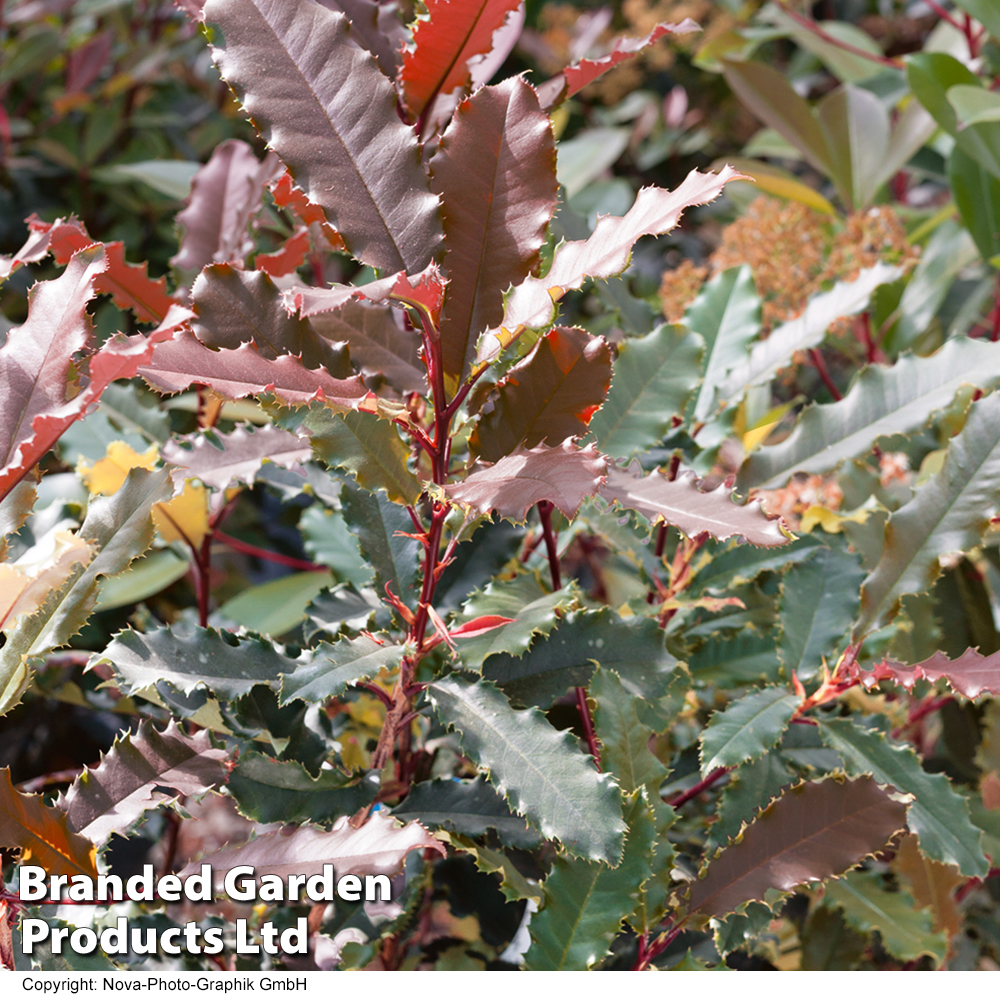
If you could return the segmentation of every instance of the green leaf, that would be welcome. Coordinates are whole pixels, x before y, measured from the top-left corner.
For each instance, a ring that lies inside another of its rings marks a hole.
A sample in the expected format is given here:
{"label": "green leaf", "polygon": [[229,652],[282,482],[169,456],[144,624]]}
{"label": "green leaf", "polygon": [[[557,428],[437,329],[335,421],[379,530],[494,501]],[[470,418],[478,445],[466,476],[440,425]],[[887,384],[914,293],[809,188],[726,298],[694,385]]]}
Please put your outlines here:
{"label": "green leaf", "polygon": [[441,238],[437,198],[431,195],[420,160],[416,135],[397,116],[395,90],[366,51],[354,43],[347,18],[309,0],[209,0],[204,9],[205,22],[222,28],[223,44],[213,47],[213,55],[223,79],[239,94],[244,110],[311,200],[321,206],[356,258],[374,267],[419,273],[429,262]]}
{"label": "green leaf", "polygon": [[701,769],[704,777],[718,767],[732,767],[761,756],[779,742],[800,699],[783,688],[773,687],[745,696],[729,705],[724,711],[714,713],[701,736]]}
{"label": "green leaf", "polygon": [[803,971],[842,971],[856,967],[861,959],[868,942],[867,935],[858,934],[849,927],[841,910],[822,906],[815,909],[810,914],[802,933],[802,952],[800,966]]}
{"label": "green leaf", "polygon": [[126,180],[138,180],[159,192],[178,201],[183,201],[189,196],[192,180],[202,166],[201,162],[178,160],[149,160],[100,168],[100,179],[105,181]]}
{"label": "green leaf", "polygon": [[844,548],[819,550],[808,560],[792,567],[783,577],[778,617],[782,629],[778,655],[787,676],[791,677],[793,670],[802,680],[816,675],[825,658],[831,658],[839,651],[838,646],[848,635],[859,606],[859,590],[865,574],[857,558]]}
{"label": "green leaf", "polygon": [[494,579],[481,591],[474,592],[462,607],[461,613],[455,619],[456,626],[479,617],[493,615],[515,619],[478,637],[456,639],[463,662],[470,666],[479,666],[488,656],[503,652],[519,656],[526,652],[536,636],[549,634],[566,611],[578,602],[579,593],[574,583],[570,583],[558,591],[547,593],[534,573],[523,573],[510,580]]}
{"label": "green leaf", "polygon": [[227,788],[243,815],[259,823],[328,823],[343,815],[352,815],[372,802],[378,787],[366,779],[352,783],[349,777],[335,770],[321,770],[315,779],[297,760],[279,761],[255,751],[243,752],[230,774]]}
{"label": "green leaf", "polygon": [[713,414],[717,387],[727,372],[743,360],[750,343],[761,329],[761,304],[750,267],[744,265],[720,273],[707,282],[685,314],[684,323],[689,330],[703,338],[705,345],[702,381],[691,415],[694,421],[704,421]]}
{"label": "green leaf", "polygon": [[774,917],[771,907],[761,902],[752,901],[746,904],[742,911],[734,913],[722,919],[712,919],[711,924],[715,946],[720,955],[725,956],[734,951],[743,950],[752,953],[754,945],[759,937],[769,926]]}
{"label": "green leaf", "polygon": [[649,788],[646,793],[652,810],[655,835],[651,868],[652,874],[640,890],[638,904],[629,918],[630,925],[640,933],[649,932],[659,924],[668,911],[673,885],[672,873],[675,854],[669,832],[677,818],[676,811],[661,799],[655,789]]}
{"label": "green leaf", "polygon": [[966,800],[953,789],[945,774],[929,774],[923,769],[919,758],[911,747],[893,744],[881,733],[861,730],[850,719],[832,719],[819,721],[821,735],[825,744],[839,753],[849,775],[871,774],[880,784],[891,785],[900,791],[915,796],[908,808],[907,818],[910,829],[920,837],[920,849],[929,857],[956,866],[964,875],[982,877],[990,867],[980,847],[980,832],[972,825]]}
{"label": "green leaf", "polygon": [[862,210],[872,201],[883,179],[882,169],[889,152],[890,124],[889,116],[881,100],[868,90],[845,84],[822,99],[817,107],[817,120],[826,141],[832,178],[845,205],[851,210]]}
{"label": "green leaf", "polygon": [[774,892],[788,892],[805,883],[825,880],[849,870],[870,854],[879,851],[904,824],[905,806],[893,799],[871,779],[853,781],[829,780],[795,786],[768,807],[745,831],[742,838],[711,861],[704,876],[690,888],[689,913],[720,917],[732,912],[748,900],[768,900]]}
{"label": "green leaf", "polygon": [[866,308],[873,293],[880,286],[894,281],[904,273],[901,268],[887,265],[881,261],[872,267],[861,270],[857,277],[850,281],[840,281],[830,290],[816,293],[809,299],[803,312],[796,318],[786,322],[773,331],[767,339],[754,345],[748,357],[732,370],[718,388],[719,397],[723,399],[738,399],[749,387],[771,380],[780,369],[790,364],[795,352],[818,346],[823,340],[831,324],[839,318],[856,314]]}
{"label": "green leaf", "polygon": [[393,815],[406,823],[416,819],[429,828],[444,828],[469,837],[481,837],[489,830],[495,831],[502,843],[515,848],[533,848],[539,844],[538,834],[528,826],[525,820],[513,814],[502,797],[481,774],[471,781],[441,778],[420,782],[412,786],[405,800],[393,810]]}
{"label": "green leaf", "polygon": [[655,619],[643,617],[620,619],[609,607],[594,612],[578,611],[569,613],[553,633],[536,641],[525,655],[517,657],[504,653],[491,657],[484,665],[482,676],[497,683],[511,699],[523,704],[548,707],[570,687],[587,685],[596,665],[617,671],[628,692],[652,699],[663,693],[668,676],[678,661],[665,649],[663,632]]}
{"label": "green leaf", "polygon": [[584,755],[572,734],[555,731],[538,709],[514,710],[500,691],[491,682],[472,682],[453,675],[433,683],[426,689],[441,722],[460,733],[462,752],[489,772],[490,780],[502,793],[515,812],[526,817],[546,837],[560,840],[573,856],[618,863],[626,826],[621,817],[621,793],[610,775],[598,773],[589,757]]}
{"label": "green leaf", "polygon": [[948,180],[963,222],[971,234],[982,257],[988,260],[1000,253],[1000,179],[986,171],[979,163],[957,146],[952,152],[948,166]]}
{"label": "green leaf", "polygon": [[667,768],[650,752],[648,744],[653,731],[640,722],[636,707],[637,697],[626,689],[614,671],[597,668],[590,680],[587,693],[598,705],[594,717],[595,730],[601,745],[601,769],[612,772],[625,793],[629,794],[647,785],[651,797],[658,797],[659,787],[667,777]]}
{"label": "green leaf", "polygon": [[953,220],[948,220],[938,227],[923,249],[921,256],[903,292],[899,305],[891,317],[884,322],[887,327],[898,314],[898,319],[883,340],[883,347],[891,354],[913,346],[934,320],[954,283],[964,269],[976,261],[978,255],[974,242],[966,231]]}
{"label": "green leaf", "polygon": [[981,82],[969,69],[953,57],[942,52],[921,52],[907,58],[907,78],[914,95],[931,114],[939,125],[955,139],[956,145],[978,162],[993,175],[1000,178],[1000,128],[993,122],[974,124],[961,129],[955,110],[948,99],[948,90],[958,85],[982,87]]}
{"label": "green leaf", "polygon": [[805,534],[783,547],[770,549],[747,545],[735,540],[720,548],[703,564],[697,567],[688,591],[694,595],[709,590],[729,590],[738,585],[753,582],[762,572],[778,570],[810,558],[817,549],[826,547],[826,541],[821,534]]}
{"label": "green leaf", "polygon": [[661,325],[644,337],[627,339],[621,343],[615,362],[611,388],[603,405],[589,424],[603,452],[614,456],[627,457],[638,451],[645,451],[659,443],[670,428],[673,415],[681,413],[698,380],[698,367],[702,349],[697,337],[676,326]]}
{"label": "green leaf", "polygon": [[543,908],[530,922],[532,945],[525,957],[525,967],[534,970],[558,971],[587,970],[606,956],[624,917],[635,905],[640,887],[650,876],[655,831],[650,808],[642,791],[636,791],[625,808],[629,831],[621,864],[613,869],[599,862],[558,858],[543,886],[545,898]]}
{"label": "green leaf", "polygon": [[534,901],[536,906],[542,901],[542,889],[537,882],[530,882],[512,862],[504,852],[480,845],[460,834],[445,835],[456,849],[472,856],[479,871],[501,876],[500,889],[505,899],[510,902],[527,899]]}
{"label": "green leaf", "polygon": [[727,687],[767,680],[773,682],[779,680],[780,666],[773,636],[759,634],[747,628],[733,636],[725,637],[713,636],[696,650],[688,659],[689,668],[693,679],[697,682]]}
{"label": "green leaf", "polygon": [[924,955],[932,955],[940,965],[948,949],[947,934],[933,931],[933,915],[929,909],[918,909],[912,896],[904,890],[889,892],[884,888],[881,876],[874,872],[860,871],[851,873],[827,886],[824,902],[825,906],[840,907],[849,926],[864,932],[879,931],[884,948],[902,961],[914,960]]}
{"label": "green leaf", "polygon": [[732,774],[721,795],[716,810],[716,821],[710,826],[706,846],[706,853],[709,857],[720,847],[724,847],[739,834],[744,825],[752,822],[761,810],[771,803],[792,780],[793,776],[785,764],[780,753],[770,753],[740,766]]}
{"label": "green leaf", "polygon": [[544,442],[555,447],[567,439],[584,435],[593,414],[604,401],[611,379],[611,354],[607,341],[576,328],[556,327],[539,340],[530,354],[511,369],[500,385],[492,411],[482,416],[470,440],[470,447],[487,462],[497,462],[522,444],[528,449]]}
{"label": "green leaf", "polygon": [[343,693],[347,686],[359,680],[375,676],[382,669],[390,669],[398,665],[405,648],[382,637],[363,634],[353,639],[345,638],[333,644],[323,643],[302,657],[296,667],[282,676],[280,702],[284,705],[297,697],[306,701],[320,702]]}
{"label": "green leaf", "polygon": [[738,482],[741,488],[756,487],[769,489],[785,485],[793,472],[819,473],[833,469],[843,460],[867,453],[879,438],[897,433],[910,434],[922,427],[934,412],[948,405],[962,385],[971,384],[986,390],[1000,380],[1000,345],[958,336],[948,342],[930,358],[907,354],[890,367],[875,365],[864,368],[841,401],[822,405],[812,404],[804,410],[791,434],[782,443],[757,450],[742,467]]}
{"label": "green leaf", "polygon": [[6,634],[6,641],[0,653],[0,716],[15,705],[29,680],[28,658],[64,644],[79,630],[90,616],[99,595],[101,577],[114,576],[126,569],[134,558],[144,553],[152,542],[153,530],[151,511],[153,504],[169,499],[173,491],[168,469],[151,472],[132,470],[122,486],[113,496],[92,499],[78,535],[92,545],[94,556],[87,565],[74,565],[62,589],[52,592],[37,613],[20,618]]}
{"label": "green leaf", "polygon": [[354,474],[359,485],[372,492],[383,491],[397,504],[414,503],[421,493],[420,481],[406,468],[410,451],[391,422],[382,420],[372,414],[355,411],[344,414],[335,414],[326,407],[313,406],[303,421],[303,430],[309,434],[315,453],[333,467],[341,467]]}
{"label": "green leaf", "polygon": [[754,62],[740,62],[725,60],[723,71],[726,81],[742,102],[763,122],[776,130],[797,148],[810,163],[824,175],[832,174],[827,141],[807,102],[795,92],[782,74],[773,68]]}
{"label": "green leaf", "polygon": [[262,634],[279,636],[289,631],[305,619],[307,606],[323,589],[333,585],[333,576],[327,572],[302,572],[287,575],[247,589],[222,605],[212,615],[210,621],[213,626],[244,626]]}
{"label": "green leaf", "polygon": [[964,127],[982,122],[1000,122],[1000,96],[982,86],[957,85],[948,89],[947,96],[957,114],[960,127]]}
{"label": "green leaf", "polygon": [[[350,530],[341,512],[331,510],[318,503],[306,508],[299,520],[299,529],[302,536],[304,548],[311,558],[319,564],[330,568],[338,579],[350,583],[359,588],[368,585],[372,579],[373,572],[371,564],[362,557],[357,538]],[[373,503],[377,503],[377,498],[372,497]]]}
{"label": "green leaf", "polygon": [[901,595],[927,590],[939,572],[939,557],[947,553],[967,551],[978,543],[1000,501],[1000,395],[995,393],[973,404],[962,431],[950,442],[941,471],[917,490],[911,500],[889,516],[885,529],[885,543],[879,562],[863,583],[861,615],[855,627],[855,635],[860,637],[891,613]]}
{"label": "green leaf", "polygon": [[413,531],[413,525],[404,508],[392,502],[384,495],[370,493],[346,481],[341,495],[342,513],[348,528],[356,534],[359,550],[374,571],[374,586],[378,594],[384,594],[387,584],[405,602],[412,606],[416,602],[421,582],[421,546],[417,540],[397,533]]}
{"label": "green leaf", "polygon": [[209,628],[173,626],[142,633],[128,629],[117,634],[102,653],[95,653],[88,664],[89,669],[100,663],[110,663],[114,668],[123,693],[130,694],[154,687],[160,681],[165,681],[181,693],[188,693],[199,687],[205,687],[220,698],[229,699],[248,693],[255,684],[277,684],[280,673],[294,670],[297,661],[280,653],[270,641],[256,636],[238,636]]}
{"label": "green leaf", "polygon": [[161,549],[137,560],[124,572],[106,581],[101,588],[95,610],[102,611],[135,604],[160,592],[190,572],[190,562],[180,557],[171,549]]}

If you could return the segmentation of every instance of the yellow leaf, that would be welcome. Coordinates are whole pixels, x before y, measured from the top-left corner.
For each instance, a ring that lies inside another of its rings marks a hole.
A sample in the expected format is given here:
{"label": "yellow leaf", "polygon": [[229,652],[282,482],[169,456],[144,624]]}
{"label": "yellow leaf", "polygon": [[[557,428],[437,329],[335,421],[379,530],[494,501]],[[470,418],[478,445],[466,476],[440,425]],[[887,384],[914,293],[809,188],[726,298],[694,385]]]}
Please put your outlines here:
{"label": "yellow leaf", "polygon": [[142,468],[152,472],[159,458],[158,446],[153,444],[143,453],[138,453],[124,441],[114,441],[109,444],[104,458],[91,465],[81,458],[77,467],[77,471],[92,494],[111,495],[119,489],[132,468]]}
{"label": "yellow leaf", "polygon": [[208,495],[204,487],[200,484],[187,481],[182,492],[171,500],[154,504],[152,511],[153,522],[163,539],[169,542],[176,541],[183,541],[197,548],[201,545],[208,531]]}
{"label": "yellow leaf", "polygon": [[50,592],[60,587],[68,578],[74,565],[88,563],[92,556],[91,547],[86,541],[68,531],[61,530],[45,538],[14,563],[0,565],[0,628],[10,627],[19,616],[35,612],[44,602]]}
{"label": "yellow leaf", "polygon": [[812,505],[803,514],[800,527],[803,532],[810,532],[817,524],[828,533],[841,533],[844,522],[851,522],[861,524],[865,523],[870,512],[865,510],[846,515],[840,514],[821,505]]}
{"label": "yellow leaf", "polygon": [[923,856],[919,849],[919,839],[915,834],[908,834],[900,843],[895,855],[893,866],[897,874],[901,876],[920,908],[931,907],[934,917],[934,931],[946,931],[950,937],[958,934],[961,924],[961,919],[953,893],[965,880],[954,868]]}
{"label": "yellow leaf", "polygon": [[743,174],[754,179],[756,188],[784,199],[798,202],[827,215],[836,216],[836,212],[833,206],[828,200],[813,189],[802,183],[789,173],[773,166],[751,159],[727,158],[726,162]]}

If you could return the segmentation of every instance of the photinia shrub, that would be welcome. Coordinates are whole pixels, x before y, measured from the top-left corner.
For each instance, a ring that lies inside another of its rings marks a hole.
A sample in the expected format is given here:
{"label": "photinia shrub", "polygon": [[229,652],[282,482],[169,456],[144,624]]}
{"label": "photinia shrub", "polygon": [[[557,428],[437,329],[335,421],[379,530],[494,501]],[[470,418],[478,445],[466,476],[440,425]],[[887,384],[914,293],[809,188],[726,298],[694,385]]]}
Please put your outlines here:
{"label": "photinia shrub", "polygon": [[[572,238],[557,179],[552,115],[567,98],[648,44],[695,26],[666,24],[534,87],[519,75],[488,85],[515,43],[522,15],[510,0],[430,2],[409,37],[391,11],[365,0],[209,0],[198,10],[217,67],[269,149],[263,159],[241,140],[224,141],[197,175],[182,213],[173,291],[71,217],[29,221],[29,239],[0,274],[50,258],[63,272],[32,287],[26,320],[0,346],[0,516],[6,561],[0,565],[0,713],[42,694],[142,718],[55,801],[0,783],[0,842],[57,875],[94,874],[109,863],[109,846],[159,818],[170,830],[163,866],[202,858],[177,854],[178,815],[156,809],[222,792],[244,818],[242,844],[199,844],[218,874],[249,863],[261,870],[398,875],[396,907],[377,914],[349,901],[309,910],[310,968],[466,967],[505,962],[539,970],[676,964],[690,946],[712,963],[761,937],[793,891],[813,890],[804,941],[834,940],[831,964],[852,962],[871,932],[897,960],[943,962],[948,937],[910,898],[988,876],[997,826],[984,799],[926,763],[906,738],[924,717],[1000,689],[1000,654],[924,652],[922,599],[939,573],[982,544],[1000,497],[1000,402],[986,392],[1000,377],[1000,344],[955,335],[933,354],[867,365],[842,398],[805,408],[788,437],[733,460],[725,447],[762,387],[908,271],[908,258],[845,269],[809,296],[801,313],[762,330],[762,303],[749,266],[726,267],[705,282],[678,320],[611,341],[565,319],[579,290],[622,274],[638,241],[663,234],[744,176],[732,167],[690,174],[672,190],[644,186],[630,209]],[[812,509],[830,531],[800,534],[746,495],[855,460],[856,492],[886,487],[864,462],[882,438],[919,430],[966,385],[937,456],[901,503],[859,519]],[[219,561],[268,553],[246,538],[251,509],[291,516],[310,558],[278,556],[293,572],[234,593]],[[97,337],[86,310],[104,294],[146,331]],[[5,927],[37,911],[54,927],[64,918],[4,890]],[[847,207],[865,206],[886,176],[853,186],[830,166]],[[479,931],[430,933],[445,900],[451,919],[475,912]],[[87,623],[125,608],[112,639],[94,642]],[[253,233],[264,223],[283,234],[277,250],[257,251]],[[763,72],[728,66],[741,97]],[[193,608],[161,599],[191,580]],[[57,476],[73,479],[72,501],[53,502]],[[291,925],[303,908],[288,904],[267,917]],[[24,964],[8,934],[0,943],[6,964]],[[479,887],[482,903],[460,898],[462,878]],[[759,422],[764,440],[790,407]],[[52,968],[89,961],[52,952]],[[186,955],[186,968],[230,961]]]}

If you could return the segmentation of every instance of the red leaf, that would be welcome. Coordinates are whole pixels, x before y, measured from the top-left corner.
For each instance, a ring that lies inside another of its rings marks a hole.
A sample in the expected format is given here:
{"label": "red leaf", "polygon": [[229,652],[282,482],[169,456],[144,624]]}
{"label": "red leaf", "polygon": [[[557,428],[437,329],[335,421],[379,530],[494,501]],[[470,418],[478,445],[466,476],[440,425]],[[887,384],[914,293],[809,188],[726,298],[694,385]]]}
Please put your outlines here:
{"label": "red leaf", "polygon": [[516,620],[496,615],[484,615],[471,620],[451,630],[449,634],[452,638],[459,637],[472,637],[482,635]]}
{"label": "red leaf", "polygon": [[213,350],[205,346],[190,332],[185,330],[173,339],[158,346],[149,363],[143,365],[138,372],[151,386],[163,392],[172,393],[186,389],[192,385],[206,385],[230,399],[272,392],[281,400],[292,405],[302,405],[314,399],[322,400],[339,412],[356,409],[370,395],[359,376],[344,380],[335,379],[323,369],[309,370],[293,355],[282,355],[273,360],[266,359],[249,343],[234,349]]}
{"label": "red leaf", "polygon": [[772,547],[787,544],[792,536],[783,531],[781,519],[770,520],[755,500],[743,507],[733,502],[731,488],[722,485],[710,492],[699,491],[693,473],[685,473],[672,481],[656,470],[642,477],[636,463],[628,470],[609,465],[607,481],[600,491],[602,498],[641,513],[654,525],[660,522],[673,524],[690,537],[706,532],[721,541],[738,535],[757,546]]}
{"label": "red leaf", "polygon": [[292,236],[288,238],[280,249],[271,253],[259,254],[255,257],[254,264],[255,268],[265,272],[274,278],[281,277],[293,273],[304,261],[309,250],[310,242],[308,230],[303,228],[296,231]]}
{"label": "red leaf", "polygon": [[469,371],[479,335],[503,319],[503,292],[523,280],[538,263],[538,254],[558,198],[555,146],[549,117],[541,110],[533,87],[516,76],[495,87],[484,87],[460,105],[431,162],[432,190],[441,195],[446,244],[444,265],[449,281],[441,330],[445,374],[459,379]]}
{"label": "red leaf", "polygon": [[187,205],[176,217],[183,230],[179,251],[170,261],[179,270],[199,271],[208,264],[234,261],[243,262],[254,246],[249,230],[250,221],[260,208],[264,185],[280,167],[273,153],[260,162],[249,145],[237,139],[229,139],[217,146],[207,164],[200,168],[193,179]]}
{"label": "red leaf", "polygon": [[906,666],[895,661],[884,660],[874,666],[872,671],[859,671],[859,678],[868,690],[874,687],[882,680],[891,680],[910,690],[916,681],[923,679],[933,682],[944,679],[955,692],[973,700],[984,691],[1000,695],[1000,652],[984,656],[976,649],[968,648],[958,659],[950,660],[945,653],[939,651],[926,660],[911,666]]}
{"label": "red leaf", "polygon": [[234,349],[245,343],[253,343],[263,357],[270,360],[284,354],[297,354],[307,369],[324,367],[335,375],[348,377],[351,373],[341,351],[314,330],[307,320],[288,315],[281,293],[268,275],[262,271],[244,271],[227,264],[214,264],[205,268],[195,281],[192,290],[192,298],[198,315],[192,325],[197,338],[208,347]]}
{"label": "red leaf", "polygon": [[207,0],[204,10],[207,23],[220,26],[223,44],[212,47],[222,77],[239,93],[244,108],[269,146],[275,150],[309,198],[321,206],[356,258],[374,267],[416,273],[426,268],[442,240],[437,200],[429,191],[415,132],[398,119],[396,91],[368,54],[351,39],[348,20],[311,0]]}
{"label": "red leaf", "polygon": [[537,446],[531,449],[520,448],[492,466],[478,469],[462,482],[443,486],[443,492],[449,500],[470,508],[477,514],[486,515],[495,510],[500,517],[519,522],[524,521],[530,508],[541,500],[549,500],[570,518],[574,516],[585,498],[596,493],[604,480],[607,470],[606,460],[592,444],[583,449],[567,440],[559,447]]}
{"label": "red leaf", "polygon": [[438,328],[440,320],[440,313],[445,291],[445,282],[437,265],[432,263],[424,272],[413,278],[400,273],[388,298],[410,305],[428,317],[433,327]]}
{"label": "red leaf", "polygon": [[278,207],[290,209],[305,225],[310,226],[315,223],[320,226],[324,235],[332,250],[345,250],[346,248],[340,236],[328,221],[322,208],[310,200],[300,188],[296,186],[291,175],[287,170],[276,179],[270,182],[270,189],[275,203]]}
{"label": "red leaf", "polygon": [[338,309],[353,299],[363,299],[377,303],[388,299],[402,272],[398,272],[385,278],[376,280],[362,286],[344,285],[336,285],[326,288],[316,288],[308,286],[293,287],[284,291],[283,296],[285,307],[289,312],[297,311],[302,318],[306,318]]}
{"label": "red leaf", "polygon": [[[96,294],[110,294],[119,307],[132,310],[140,322],[162,322],[175,301],[167,292],[165,278],[153,279],[148,277],[146,263],[130,264],[125,259],[123,242],[103,244],[106,256],[106,269],[95,281],[94,287]],[[64,265],[79,251],[96,243],[75,217],[46,224],[33,215],[27,222],[34,235],[11,261],[11,270],[22,263],[41,259],[50,252],[57,264]],[[4,272],[0,265],[0,278]],[[31,257],[21,256],[27,252]]]}
{"label": "red leaf", "polygon": [[692,171],[674,192],[652,186],[641,189],[632,208],[624,217],[603,216],[588,239],[561,244],[556,250],[551,267],[544,277],[527,279],[514,289],[507,298],[501,330],[493,330],[483,338],[478,354],[483,362],[491,360],[525,328],[539,329],[554,320],[555,303],[568,290],[580,287],[587,277],[606,278],[619,274],[629,265],[632,245],[642,236],[664,234],[676,225],[685,208],[710,202],[720,194],[725,184],[743,176],[726,166],[717,174]]}
{"label": "red leaf", "polygon": [[492,47],[494,33],[503,26],[507,14],[518,7],[520,0],[427,0],[426,5],[429,17],[416,22],[413,47],[405,51],[400,76],[404,102],[412,120],[419,119],[437,95],[446,94],[469,83],[470,78],[469,59],[488,52]]}
{"label": "red leaf", "polygon": [[543,107],[548,108],[573,95],[614,67],[651,45],[667,34],[684,34],[699,31],[700,27],[691,18],[687,18],[679,24],[665,23],[658,24],[651,33],[642,38],[621,37],[616,40],[610,54],[599,59],[582,61],[570,66],[538,88],[539,98]]}
{"label": "red leaf", "polygon": [[553,445],[586,432],[591,417],[604,401],[611,381],[612,365],[610,348],[603,338],[593,337],[582,329],[556,327],[538,342],[530,354],[512,369],[501,384],[492,411],[481,418],[469,444],[487,461],[497,461],[522,442],[529,448],[542,442]]}
{"label": "red leaf", "polygon": [[787,892],[808,882],[820,881],[842,874],[885,846],[892,836],[906,825],[906,804],[895,800],[868,776],[854,781],[842,781],[836,778],[795,786],[770,805],[744,831],[742,837],[709,864],[705,877],[691,886],[689,912],[721,917],[749,900],[763,900],[771,891]]}
{"label": "red leaf", "polygon": [[[175,303],[162,324],[148,335],[138,334],[128,337],[118,334],[106,341],[98,352],[91,357],[88,368],[89,380],[85,388],[72,399],[61,406],[35,417],[32,422],[33,435],[20,447],[17,461],[11,463],[0,472],[0,500],[10,491],[27,471],[42,458],[71,424],[85,415],[97,402],[108,385],[115,380],[134,377],[140,365],[149,361],[156,346],[174,335],[177,329],[193,315],[191,311]],[[5,367],[0,354],[0,372]]]}
{"label": "red leaf", "polygon": [[36,418],[66,404],[73,355],[87,347],[91,336],[91,325],[85,306],[95,296],[94,279],[108,267],[103,247],[95,246],[75,255],[60,278],[36,283],[29,294],[29,313],[25,324],[9,331],[5,344],[0,349],[0,396],[4,403],[0,417],[0,467],[5,472],[10,469],[24,470],[25,448],[33,436],[33,423]]}
{"label": "red leaf", "polygon": [[62,225],[79,228],[79,225],[72,216],[68,224],[59,220],[55,223],[49,224],[43,222],[33,213],[26,221],[29,227],[30,234],[24,245],[12,256],[0,257],[0,280],[4,279],[23,264],[37,262],[49,254],[53,237],[53,230]]}
{"label": "red leaf", "polygon": [[395,3],[378,3],[373,0],[320,0],[324,7],[347,16],[350,21],[352,38],[374,56],[382,73],[390,79],[395,78],[407,36],[405,29],[398,15]]}

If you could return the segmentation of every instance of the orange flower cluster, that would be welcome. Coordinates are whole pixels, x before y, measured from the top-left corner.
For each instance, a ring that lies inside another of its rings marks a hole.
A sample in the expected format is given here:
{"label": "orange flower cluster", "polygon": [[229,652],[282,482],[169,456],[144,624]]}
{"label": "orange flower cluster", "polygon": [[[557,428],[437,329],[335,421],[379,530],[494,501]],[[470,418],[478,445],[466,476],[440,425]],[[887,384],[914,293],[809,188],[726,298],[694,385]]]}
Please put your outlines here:
{"label": "orange flower cluster", "polygon": [[660,296],[665,317],[676,322],[697,295],[696,278],[745,264],[750,265],[761,300],[765,331],[799,314],[812,294],[837,281],[854,279],[860,269],[872,266],[878,261],[900,263],[916,259],[919,251],[908,244],[902,223],[890,206],[878,206],[867,211],[850,214],[841,224],[803,204],[762,196],[753,201],[743,216],[722,230],[721,243],[709,259],[709,268],[699,267],[687,262],[663,275]]}
{"label": "orange flower cluster", "polygon": [[785,488],[774,490],[761,490],[752,492],[753,497],[760,500],[764,509],[768,514],[781,516],[793,531],[799,527],[802,515],[811,507],[817,505],[836,511],[843,501],[844,495],[834,476],[808,475],[800,473],[793,477]]}

